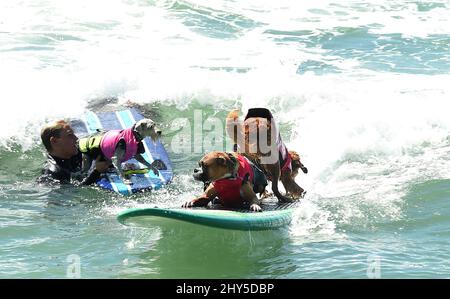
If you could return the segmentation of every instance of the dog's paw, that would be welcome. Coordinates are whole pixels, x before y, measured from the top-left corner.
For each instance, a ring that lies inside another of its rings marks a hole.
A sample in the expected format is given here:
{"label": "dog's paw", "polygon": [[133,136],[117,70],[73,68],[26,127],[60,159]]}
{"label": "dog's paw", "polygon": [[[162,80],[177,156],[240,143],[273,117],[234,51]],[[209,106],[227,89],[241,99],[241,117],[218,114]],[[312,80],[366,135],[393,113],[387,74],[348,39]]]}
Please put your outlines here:
{"label": "dog's paw", "polygon": [[284,197],[278,199],[278,202],[281,203],[291,203],[297,200],[298,199],[296,199],[290,194],[286,194],[286,196],[282,196]]}
{"label": "dog's paw", "polygon": [[256,212],[260,212],[262,211],[261,207],[257,204],[252,204],[250,207],[250,211]]}
{"label": "dog's paw", "polygon": [[288,193],[285,195],[288,197],[293,201],[296,201],[302,198],[303,190],[302,192]]}
{"label": "dog's paw", "polygon": [[273,193],[267,192],[269,191],[264,191],[260,196],[261,199],[264,199],[269,198],[273,196]]}
{"label": "dog's paw", "polygon": [[152,168],[151,171],[157,176],[159,176],[159,170],[155,168]]}
{"label": "dog's paw", "polygon": [[123,179],[123,183],[129,185],[133,184],[133,183],[130,179],[124,178]]}
{"label": "dog's paw", "polygon": [[195,203],[195,200],[191,200],[193,201],[188,201],[182,204],[182,207],[185,208],[189,208],[194,207]]}

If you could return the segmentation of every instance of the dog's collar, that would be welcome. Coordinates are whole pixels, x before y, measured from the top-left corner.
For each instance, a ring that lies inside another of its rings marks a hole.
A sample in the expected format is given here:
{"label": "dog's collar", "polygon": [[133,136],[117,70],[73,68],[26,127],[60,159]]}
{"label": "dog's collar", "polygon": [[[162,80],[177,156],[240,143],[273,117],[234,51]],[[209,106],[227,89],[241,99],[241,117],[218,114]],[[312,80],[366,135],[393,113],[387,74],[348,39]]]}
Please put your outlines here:
{"label": "dog's collar", "polygon": [[231,165],[233,168],[231,173],[227,173],[221,177],[214,180],[208,183],[212,183],[219,180],[224,179],[235,179],[237,176],[238,171],[239,167],[239,163],[232,153],[227,153],[229,152],[225,153],[228,155],[231,161],[232,165]]}
{"label": "dog's collar", "polygon": [[237,175],[239,167],[239,163],[232,153],[228,153],[227,151],[226,155],[227,154],[231,161],[231,165],[232,171],[227,173],[221,177],[213,181],[215,181],[223,179],[234,179],[238,176]]}
{"label": "dog's collar", "polygon": [[216,181],[222,179],[235,179],[237,176],[239,167],[239,163],[236,158],[232,153],[227,152],[226,154],[227,154],[231,161],[230,166],[232,167],[228,167],[231,169],[231,174],[230,172],[225,174],[225,175],[215,180]]}
{"label": "dog's collar", "polygon": [[225,175],[219,178],[218,178],[215,180],[213,181],[217,181],[223,179],[232,179],[236,177],[232,175],[234,174],[228,173],[225,174]]}

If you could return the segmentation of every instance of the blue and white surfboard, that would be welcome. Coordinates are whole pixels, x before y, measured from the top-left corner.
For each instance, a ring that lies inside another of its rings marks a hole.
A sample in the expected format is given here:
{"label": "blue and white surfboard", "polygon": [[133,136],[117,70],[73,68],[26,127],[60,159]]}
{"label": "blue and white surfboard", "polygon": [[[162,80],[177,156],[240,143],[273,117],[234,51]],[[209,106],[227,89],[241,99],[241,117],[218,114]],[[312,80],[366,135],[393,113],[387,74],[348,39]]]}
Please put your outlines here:
{"label": "blue and white surfboard", "polygon": [[[158,159],[164,163],[167,169],[165,170],[160,170],[157,176],[151,171],[144,173],[135,173],[130,175],[131,184],[125,184],[115,171],[107,172],[96,184],[102,188],[116,192],[125,195],[130,195],[137,192],[141,192],[160,188],[171,181],[173,176],[172,166],[165,148],[159,140],[154,143],[149,137],[143,139],[145,151],[143,157],[150,163]],[[78,137],[83,137],[101,130],[117,130],[126,129],[132,127],[134,123],[144,118],[137,109],[131,108],[131,109],[109,112],[103,112],[95,113],[90,111],[86,113],[83,119],[71,121],[71,125]],[[133,158],[123,163],[130,165],[131,163],[137,169],[143,169],[146,167]]]}

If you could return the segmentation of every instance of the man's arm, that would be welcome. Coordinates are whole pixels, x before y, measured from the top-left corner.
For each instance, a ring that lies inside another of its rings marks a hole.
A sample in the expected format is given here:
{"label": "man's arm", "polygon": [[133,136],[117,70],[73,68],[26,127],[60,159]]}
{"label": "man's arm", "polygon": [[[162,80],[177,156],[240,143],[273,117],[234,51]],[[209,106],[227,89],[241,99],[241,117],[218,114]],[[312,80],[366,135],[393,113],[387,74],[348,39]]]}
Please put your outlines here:
{"label": "man's arm", "polygon": [[42,170],[41,174],[36,180],[37,183],[42,184],[47,184],[51,185],[58,184],[65,184],[70,183],[70,179],[71,177],[70,172],[69,172],[58,165],[53,159],[49,158],[48,157],[47,163],[46,161],[44,168]]}
{"label": "man's arm", "polygon": [[100,178],[101,174],[101,173],[94,168],[88,172],[88,176],[81,181],[80,185],[90,185],[94,183]]}
{"label": "man's arm", "polygon": [[90,185],[94,183],[100,178],[101,174],[107,171],[111,164],[111,161],[102,161],[100,160],[101,156],[98,156],[94,163],[95,163],[95,167],[91,167],[86,178],[85,178],[81,181],[80,185]]}

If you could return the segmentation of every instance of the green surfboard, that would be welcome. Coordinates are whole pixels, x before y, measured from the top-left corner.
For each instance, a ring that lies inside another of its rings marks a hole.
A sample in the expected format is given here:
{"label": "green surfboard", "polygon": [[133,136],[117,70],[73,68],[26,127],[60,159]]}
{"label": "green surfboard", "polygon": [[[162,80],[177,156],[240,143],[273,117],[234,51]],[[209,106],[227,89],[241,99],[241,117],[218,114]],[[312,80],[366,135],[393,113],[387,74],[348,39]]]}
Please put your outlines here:
{"label": "green surfboard", "polygon": [[125,225],[132,225],[137,222],[141,224],[152,226],[157,225],[163,221],[176,221],[180,223],[187,222],[213,227],[237,230],[268,230],[277,229],[289,225],[292,219],[292,214],[299,205],[299,202],[283,204],[271,203],[261,205],[263,212],[252,212],[248,210],[234,210],[211,208],[160,208],[156,207],[152,208],[134,208],[128,209],[120,213],[117,217],[118,221]]}

